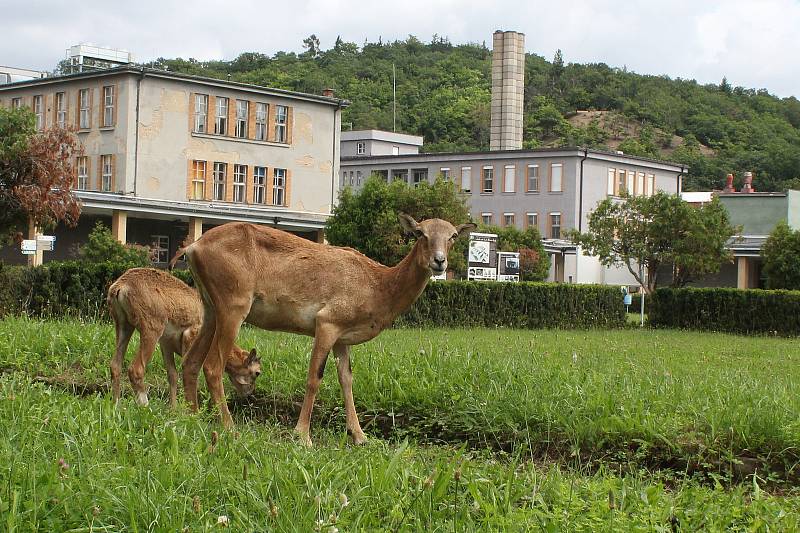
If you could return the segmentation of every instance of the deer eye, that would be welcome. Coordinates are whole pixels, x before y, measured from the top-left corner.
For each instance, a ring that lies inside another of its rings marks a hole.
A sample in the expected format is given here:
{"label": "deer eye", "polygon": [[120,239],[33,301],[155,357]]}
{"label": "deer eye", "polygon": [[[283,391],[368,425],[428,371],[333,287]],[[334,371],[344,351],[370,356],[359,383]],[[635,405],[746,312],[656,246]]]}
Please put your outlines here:
{"label": "deer eye", "polygon": [[450,240],[454,240],[458,237],[458,233],[453,233],[450,238]]}

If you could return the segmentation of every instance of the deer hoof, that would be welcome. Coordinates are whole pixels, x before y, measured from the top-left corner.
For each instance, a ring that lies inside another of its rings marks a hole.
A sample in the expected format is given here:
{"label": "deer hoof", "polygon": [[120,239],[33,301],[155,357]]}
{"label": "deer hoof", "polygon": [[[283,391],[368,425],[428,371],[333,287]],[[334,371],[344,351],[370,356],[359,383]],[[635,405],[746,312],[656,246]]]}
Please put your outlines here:
{"label": "deer hoof", "polygon": [[352,438],[353,444],[357,446],[361,446],[366,444],[368,439],[364,434],[360,427],[357,431],[353,431],[349,429],[347,431],[351,438]]}
{"label": "deer hoof", "polygon": [[136,396],[136,402],[141,406],[148,406],[149,402],[148,397],[146,392],[138,392]]}
{"label": "deer hoof", "polygon": [[313,445],[312,441],[310,437],[309,433],[300,431],[299,430],[295,430],[297,436],[300,441],[300,443],[306,447],[312,447]]}

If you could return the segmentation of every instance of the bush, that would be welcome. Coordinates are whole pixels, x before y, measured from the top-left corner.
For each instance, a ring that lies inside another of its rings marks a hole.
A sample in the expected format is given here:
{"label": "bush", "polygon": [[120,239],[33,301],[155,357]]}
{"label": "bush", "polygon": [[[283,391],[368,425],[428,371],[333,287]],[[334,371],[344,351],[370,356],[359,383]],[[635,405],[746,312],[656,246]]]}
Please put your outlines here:
{"label": "bush", "polygon": [[114,238],[110,229],[98,220],[88,237],[87,243],[80,248],[80,256],[83,261],[93,263],[109,262],[141,267],[147,267],[151,265],[149,247],[132,244],[122,244]]}
{"label": "bush", "polygon": [[651,325],[661,327],[719,331],[748,334],[755,333],[768,333],[794,336],[800,334],[800,291],[768,290],[745,290],[726,288],[690,288],[676,289],[662,288],[655,291],[650,300],[649,319]]}
{"label": "bush", "polygon": [[488,327],[547,328],[621,327],[625,324],[624,308],[620,291],[617,287],[609,286],[537,283],[512,283],[450,281],[430,283],[412,308],[398,319],[397,324],[403,326],[426,327]]}

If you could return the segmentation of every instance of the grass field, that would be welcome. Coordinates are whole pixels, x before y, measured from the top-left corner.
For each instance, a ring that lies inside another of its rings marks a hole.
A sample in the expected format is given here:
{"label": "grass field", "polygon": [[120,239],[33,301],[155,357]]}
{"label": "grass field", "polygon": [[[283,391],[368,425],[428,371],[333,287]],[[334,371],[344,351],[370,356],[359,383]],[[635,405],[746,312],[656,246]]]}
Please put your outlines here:
{"label": "grass field", "polygon": [[[291,433],[303,391],[310,339],[245,329],[239,344],[259,349],[265,368],[254,399],[233,402],[237,432],[223,433],[211,415],[192,416],[165,408],[166,377],[157,354],[145,379],[153,385],[151,408],[139,408],[128,398],[115,410],[104,392],[114,334],[109,324],[8,318],[0,326],[0,500],[0,523],[8,530],[143,531],[217,528],[218,516],[227,516],[233,530],[462,530],[629,531],[721,529],[789,531],[799,529],[800,400],[798,386],[800,352],[796,340],[648,330],[582,331],[452,330],[392,330],[354,351],[355,398],[364,429],[373,438],[365,448],[348,446],[334,364],[326,372],[312,425],[313,450],[299,447]],[[221,433],[212,447],[212,431]]]}

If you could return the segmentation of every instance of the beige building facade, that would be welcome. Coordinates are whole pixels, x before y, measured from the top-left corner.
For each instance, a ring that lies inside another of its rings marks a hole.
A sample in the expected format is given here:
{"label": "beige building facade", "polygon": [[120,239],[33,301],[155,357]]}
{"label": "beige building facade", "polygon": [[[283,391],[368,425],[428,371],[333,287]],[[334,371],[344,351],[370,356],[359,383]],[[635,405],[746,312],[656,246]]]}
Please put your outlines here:
{"label": "beige building facade", "polygon": [[[64,258],[74,254],[68,247],[85,239],[86,221],[95,218],[108,222],[118,240],[153,246],[158,264],[173,254],[186,236],[195,240],[208,227],[237,219],[266,224],[314,239],[321,239],[324,225],[336,202],[338,188],[341,110],[348,102],[333,97],[306,94],[226,81],[128,66],[105,70],[0,85],[0,105],[7,107],[28,107],[34,112],[39,130],[62,124],[74,127],[86,154],[76,158],[75,188],[83,203],[82,223],[77,229],[57,228],[57,252],[49,258]],[[4,250],[1,257],[8,261],[22,257]]]}

